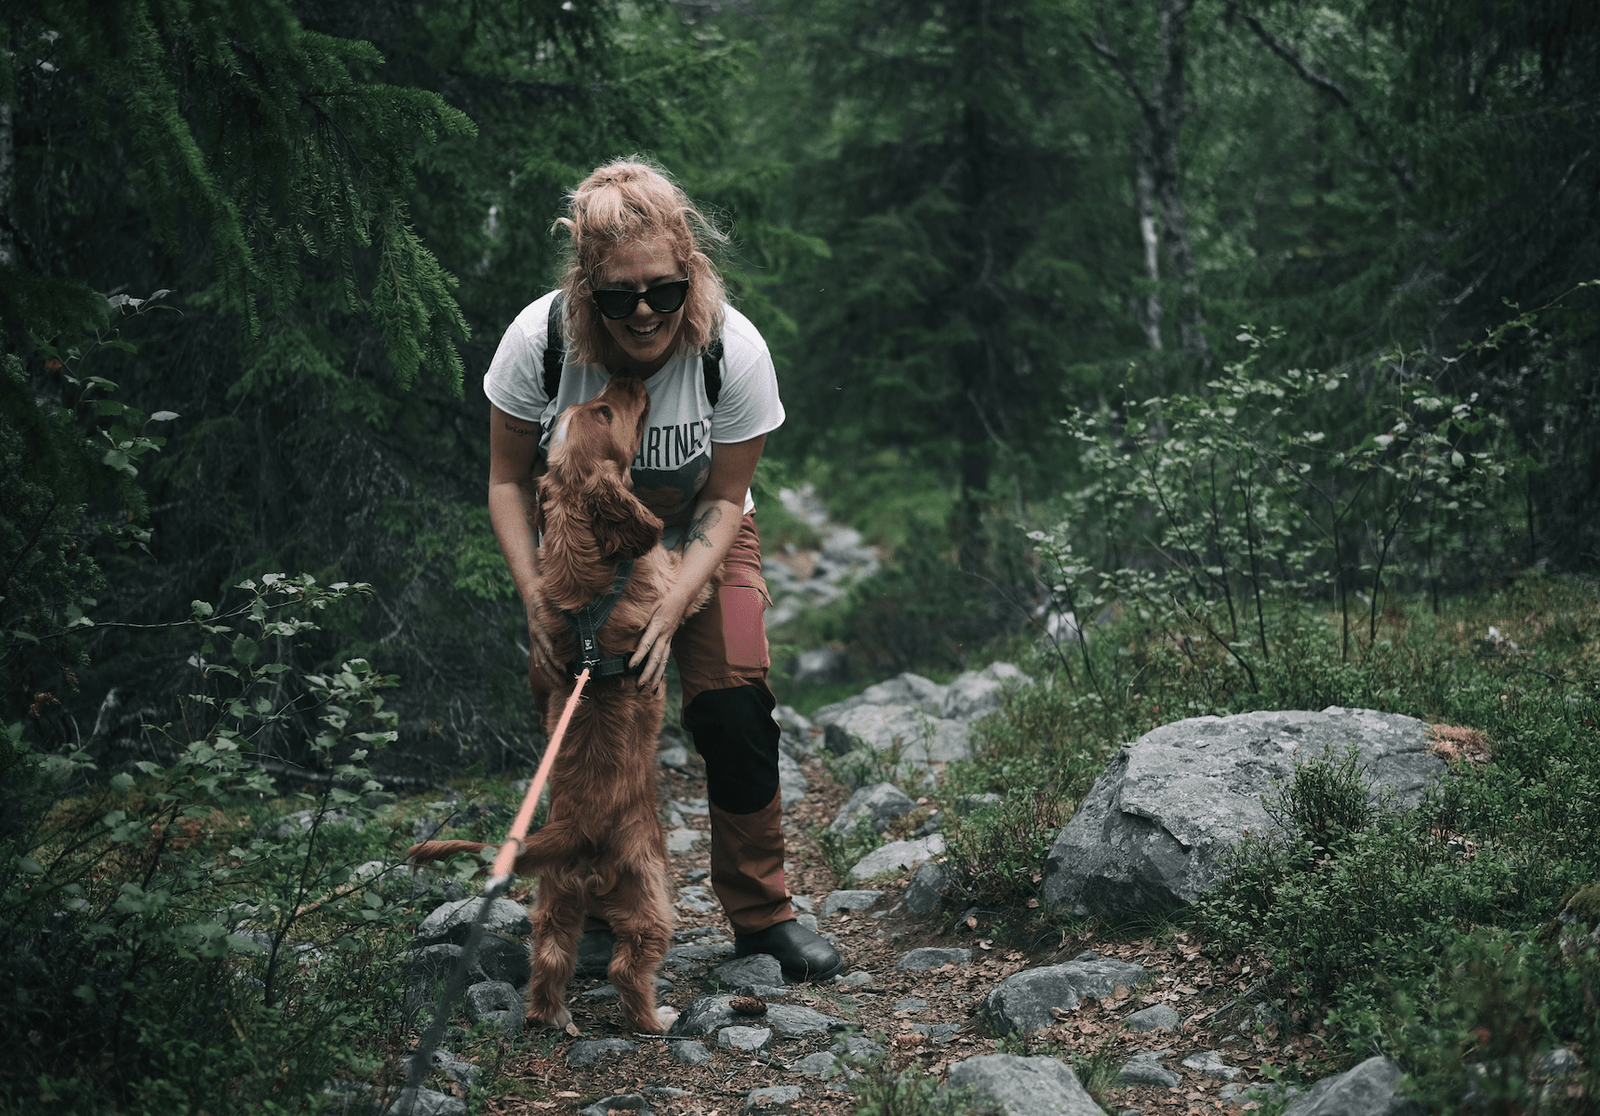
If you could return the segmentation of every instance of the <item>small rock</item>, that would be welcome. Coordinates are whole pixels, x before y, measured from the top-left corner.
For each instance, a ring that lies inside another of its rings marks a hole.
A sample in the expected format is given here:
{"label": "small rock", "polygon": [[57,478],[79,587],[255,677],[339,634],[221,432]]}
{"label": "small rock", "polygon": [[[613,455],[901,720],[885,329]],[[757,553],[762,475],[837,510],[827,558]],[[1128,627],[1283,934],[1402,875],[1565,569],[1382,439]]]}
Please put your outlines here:
{"label": "small rock", "polygon": [[468,1116],[469,1110],[465,1101],[428,1089],[402,1089],[400,1095],[388,1111],[393,1116]]}
{"label": "small rock", "polygon": [[796,1061],[789,1066],[790,1071],[805,1076],[824,1079],[837,1075],[844,1070],[835,1054],[825,1051],[811,1054]]}
{"label": "small rock", "polygon": [[1185,1058],[1182,1064],[1185,1068],[1193,1069],[1216,1079],[1231,1081],[1239,1075],[1240,1069],[1225,1063],[1220,1053],[1215,1051],[1203,1051]]}
{"label": "small rock", "polygon": [[[419,943],[447,942],[458,945],[465,944],[473,923],[483,917],[483,900],[477,896],[445,903],[433,911],[417,928],[416,937]],[[495,899],[489,906],[485,923],[486,929],[515,936],[525,936],[532,933],[525,910],[521,905],[506,899]]]}
{"label": "small rock", "polygon": [[1130,990],[1145,980],[1145,970],[1140,965],[1107,959],[1081,962],[1076,961],[1026,970],[1004,979],[985,996],[979,1012],[999,1034],[1008,1034],[1017,1031],[1031,1032],[1050,1026],[1054,1021],[1052,1007],[1073,1012],[1082,998],[1098,999],[1113,995],[1118,985]]}
{"label": "small rock", "polygon": [[1580,1067],[1580,1059],[1571,1049],[1559,1047],[1537,1058],[1533,1071],[1542,1079],[1550,1080],[1564,1077],[1577,1071]]}
{"label": "small rock", "polygon": [[718,964],[710,971],[710,977],[725,990],[738,993],[749,993],[759,988],[782,987],[784,983],[780,964],[776,958],[765,954],[755,954]]}
{"label": "small rock", "polygon": [[804,912],[796,914],[796,920],[800,925],[814,933],[820,933],[820,928],[816,915],[809,913]]}
{"label": "small rock", "polygon": [[700,1065],[710,1060],[712,1054],[705,1046],[698,1042],[690,1040],[684,1040],[669,1044],[670,1051],[675,1060],[681,1064],[691,1066]]}
{"label": "small rock", "polygon": [[640,1091],[645,1094],[655,1096],[681,1097],[694,1095],[691,1091],[668,1086],[645,1086]]}
{"label": "small rock", "polygon": [[707,836],[701,831],[689,828],[676,828],[666,835],[667,849],[669,853],[685,853],[692,852],[695,846]]}
{"label": "small rock", "polygon": [[757,1089],[748,1094],[744,1103],[743,1112],[749,1112],[784,1107],[799,1099],[804,1091],[798,1086],[772,1086]]}
{"label": "small rock", "polygon": [[849,1025],[845,1020],[823,1014],[807,1007],[782,1004],[769,1004],[765,1021],[783,1038],[796,1038],[824,1035],[846,1029]]}
{"label": "small rock", "polygon": [[885,872],[911,868],[944,852],[946,845],[942,835],[937,833],[926,837],[910,840],[890,842],[871,852],[849,870],[849,874],[853,879],[866,880]]}
{"label": "small rock", "polygon": [[1181,1018],[1176,1010],[1165,1004],[1159,1004],[1130,1014],[1125,1018],[1124,1023],[1129,1030],[1140,1032],[1158,1030],[1177,1030],[1181,1022]]}
{"label": "small rock", "polygon": [[689,754],[687,748],[681,744],[674,744],[661,748],[658,752],[658,763],[663,766],[681,768],[687,765],[689,761]]}
{"label": "small rock", "polygon": [[443,821],[433,818],[418,818],[413,820],[412,829],[412,837],[413,843],[422,843],[433,839],[443,830]]}
{"label": "small rock", "polygon": [[959,965],[971,963],[971,950],[966,948],[923,947],[911,950],[902,956],[895,966],[896,970],[911,971],[926,971],[951,963]]}
{"label": "small rock", "polygon": [[943,1023],[941,1024],[916,1024],[911,1028],[913,1032],[924,1034],[937,1044],[944,1045],[953,1039],[960,1030],[960,1025],[955,1023]]}
{"label": "small rock", "polygon": [[595,1064],[602,1053],[634,1053],[637,1049],[637,1044],[618,1038],[608,1038],[599,1040],[583,1040],[576,1042],[569,1048],[566,1060],[569,1065],[575,1066]]}
{"label": "small rock", "polygon": [[689,967],[729,956],[736,950],[733,942],[687,944],[675,946],[668,950],[663,960],[664,965],[683,967]]}
{"label": "small rock", "polygon": [[1182,1076],[1165,1068],[1160,1062],[1161,1052],[1144,1052],[1133,1057],[1120,1068],[1116,1080],[1119,1085],[1152,1085],[1164,1087],[1170,1087],[1181,1084]]}
{"label": "small rock", "polygon": [[968,1058],[951,1066],[946,1082],[937,1095],[936,1106],[944,1111],[967,1111],[967,1107],[960,1098],[968,1097],[985,1102],[1007,1116],[1103,1116],[1103,1112],[1084,1089],[1071,1069],[1057,1059],[1046,1056],[1021,1057],[994,1053]]}
{"label": "small rock", "polygon": [[895,1002],[894,1011],[908,1011],[908,1012],[925,1010],[929,1006],[927,1001],[919,998],[912,997],[908,997]]}
{"label": "small rock", "polygon": [[848,658],[845,652],[835,648],[825,647],[799,653],[791,658],[786,666],[787,671],[795,682],[816,683],[843,682],[848,679]]}
{"label": "small rock", "polygon": [[522,996],[516,987],[502,981],[486,981],[469,986],[466,991],[465,998],[468,1017],[474,1024],[484,1022],[498,1023],[507,1035],[519,1034],[524,1024],[524,1005]]}
{"label": "small rock", "polygon": [[[707,914],[720,909],[719,903],[712,897],[707,886],[691,884],[678,889],[678,906],[695,914]],[[703,874],[700,878],[706,878]]]}
{"label": "small rock", "polygon": [[866,818],[873,832],[881,833],[889,827],[893,819],[916,809],[916,802],[892,783],[880,782],[857,790],[843,806],[829,827],[831,832],[842,835],[854,832],[859,818]]}
{"label": "small rock", "polygon": [[786,809],[793,807],[805,798],[809,787],[808,781],[798,762],[787,752],[780,749],[778,756],[781,805]]}
{"label": "small rock", "polygon": [[842,910],[859,911],[871,908],[884,893],[880,890],[834,890],[824,899],[819,917],[825,919]]}
{"label": "small rock", "polygon": [[743,1026],[729,1026],[717,1031],[717,1046],[741,1052],[755,1052],[763,1049],[771,1042],[772,1030],[768,1028],[759,1028]]}
{"label": "small rock", "polygon": [[625,1110],[637,1112],[642,1116],[650,1116],[651,1110],[644,1096],[637,1094],[620,1094],[604,1097],[592,1104],[578,1110],[578,1116],[605,1116],[613,1110]]}
{"label": "small rock", "polygon": [[877,1061],[885,1055],[885,1047],[861,1035],[850,1034],[841,1037],[832,1044],[831,1051],[840,1056],[858,1064],[869,1064]]}
{"label": "small rock", "polygon": [[[586,998],[601,999],[614,999],[619,997],[619,991],[609,983],[584,991],[581,995]],[[671,981],[657,976],[653,981],[653,986],[658,994],[674,991],[675,985]]]}
{"label": "small rock", "polygon": [[1373,1056],[1348,1071],[1319,1080],[1308,1093],[1284,1110],[1283,1116],[1411,1116],[1424,1110],[1405,1095],[1400,1086],[1402,1071],[1396,1063],[1384,1056]]}
{"label": "small rock", "polygon": [[925,860],[917,869],[906,889],[904,899],[906,907],[918,914],[927,914],[934,910],[941,901],[944,888],[949,884],[954,875],[947,866],[934,860]]}
{"label": "small rock", "polygon": [[869,985],[873,982],[872,974],[864,970],[858,970],[834,978],[838,984],[853,987]]}

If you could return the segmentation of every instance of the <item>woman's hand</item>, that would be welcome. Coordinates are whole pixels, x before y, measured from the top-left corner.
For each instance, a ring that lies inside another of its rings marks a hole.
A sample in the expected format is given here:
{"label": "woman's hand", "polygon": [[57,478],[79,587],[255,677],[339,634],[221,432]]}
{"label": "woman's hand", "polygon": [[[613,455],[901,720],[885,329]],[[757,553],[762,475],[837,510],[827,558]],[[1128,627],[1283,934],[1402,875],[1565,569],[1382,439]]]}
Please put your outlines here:
{"label": "woman's hand", "polygon": [[529,641],[529,663],[528,674],[530,687],[537,692],[551,692],[563,682],[565,674],[564,667],[555,662],[555,651],[551,637],[540,622],[534,610],[530,607],[527,612],[527,621]]}
{"label": "woman's hand", "polygon": [[643,669],[637,679],[638,690],[654,692],[661,685],[671,651],[671,639],[684,617],[689,601],[682,593],[682,584],[662,596],[647,624],[634,654],[629,660],[630,669],[643,662]]}

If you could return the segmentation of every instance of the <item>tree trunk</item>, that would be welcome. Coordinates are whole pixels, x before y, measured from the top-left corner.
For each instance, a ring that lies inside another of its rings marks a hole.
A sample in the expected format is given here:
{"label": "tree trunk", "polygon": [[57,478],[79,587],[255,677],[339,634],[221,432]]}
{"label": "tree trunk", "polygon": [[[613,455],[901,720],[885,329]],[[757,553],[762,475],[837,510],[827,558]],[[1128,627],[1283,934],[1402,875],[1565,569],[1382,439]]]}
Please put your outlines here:
{"label": "tree trunk", "polygon": [[1160,288],[1159,237],[1156,218],[1155,171],[1152,150],[1153,139],[1148,122],[1142,120],[1140,137],[1136,148],[1135,197],[1146,278],[1151,286],[1143,298],[1135,300],[1135,313],[1151,351],[1161,351],[1163,345],[1161,333],[1162,307]]}
{"label": "tree trunk", "polygon": [[[1084,37],[1092,49],[1111,64],[1139,106],[1141,119],[1140,134],[1136,142],[1135,196],[1147,278],[1160,279],[1155,244],[1155,215],[1160,213],[1160,237],[1179,287],[1179,338],[1183,350],[1207,364],[1211,357],[1203,331],[1203,316],[1192,249],[1182,199],[1182,177],[1177,148],[1186,109],[1184,75],[1186,52],[1186,22],[1196,0],[1157,0],[1157,54],[1147,89],[1138,81],[1127,61],[1110,43],[1102,26]],[[1151,349],[1160,350],[1161,295],[1155,290],[1135,310]]]}
{"label": "tree trunk", "polygon": [[9,101],[0,100],[0,267],[16,266],[17,258],[10,217],[10,202],[13,186],[15,162],[13,131],[13,108]]}

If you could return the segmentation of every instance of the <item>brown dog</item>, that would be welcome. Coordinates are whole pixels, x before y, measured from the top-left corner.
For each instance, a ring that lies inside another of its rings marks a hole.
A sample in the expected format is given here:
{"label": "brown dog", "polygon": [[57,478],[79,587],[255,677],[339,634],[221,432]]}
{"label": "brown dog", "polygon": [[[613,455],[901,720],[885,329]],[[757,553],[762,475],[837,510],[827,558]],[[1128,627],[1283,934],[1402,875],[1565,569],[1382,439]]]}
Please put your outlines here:
{"label": "brown dog", "polygon": [[[669,945],[673,923],[665,840],[656,811],[657,740],[664,708],[664,693],[640,691],[631,675],[589,681],[551,772],[548,822],[528,839],[514,866],[518,874],[541,878],[531,916],[533,944],[527,1018],[565,1029],[572,1019],[562,997],[571,974],[587,908],[607,919],[617,938],[608,974],[632,1023],[641,1031],[660,1033],[652,981]],[[630,491],[630,468],[649,415],[649,398],[642,380],[616,375],[597,397],[565,410],[551,438],[548,473],[539,481],[544,523],[535,606],[539,622],[551,633],[559,663],[580,657],[577,637],[560,610],[574,612],[612,591],[619,563],[634,560],[625,590],[597,632],[605,657],[631,656],[659,599],[676,575],[678,560],[659,546],[662,523]],[[471,841],[429,841],[411,848],[408,859],[425,862],[486,847]],[[555,725],[573,689],[570,681],[546,696],[545,725]],[[709,585],[696,607],[710,599]]]}

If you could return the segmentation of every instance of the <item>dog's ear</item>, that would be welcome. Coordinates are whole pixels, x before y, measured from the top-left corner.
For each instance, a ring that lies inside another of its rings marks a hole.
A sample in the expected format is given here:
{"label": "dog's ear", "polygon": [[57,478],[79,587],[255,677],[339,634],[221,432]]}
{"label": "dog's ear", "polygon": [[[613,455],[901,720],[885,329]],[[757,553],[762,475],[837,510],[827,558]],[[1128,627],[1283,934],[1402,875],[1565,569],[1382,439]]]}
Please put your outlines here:
{"label": "dog's ear", "polygon": [[607,470],[594,478],[587,487],[585,503],[594,536],[604,558],[639,558],[659,542],[663,526],[662,521],[643,504],[623,483],[620,476]]}

